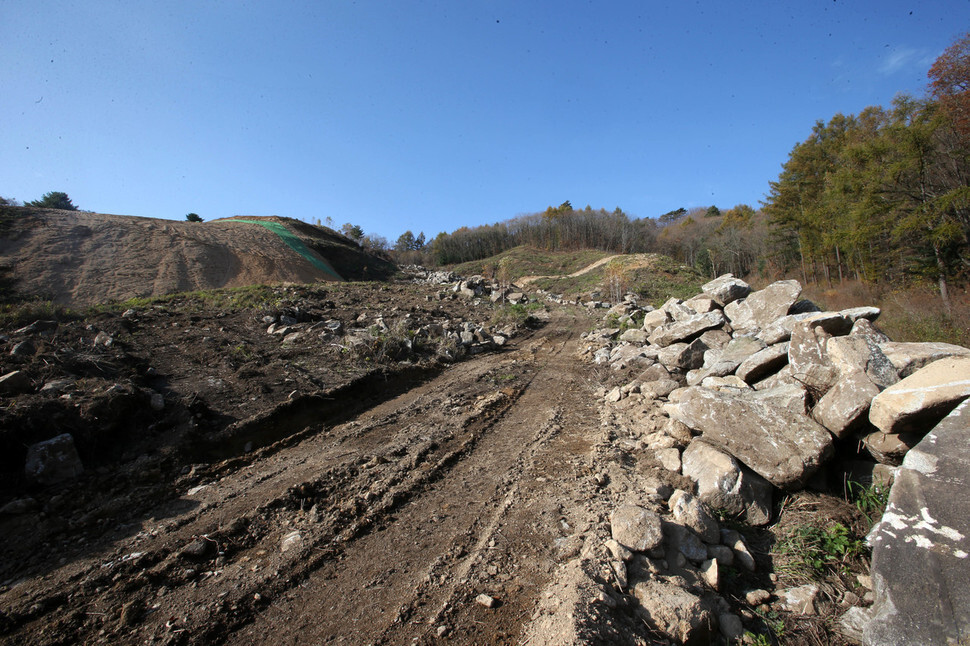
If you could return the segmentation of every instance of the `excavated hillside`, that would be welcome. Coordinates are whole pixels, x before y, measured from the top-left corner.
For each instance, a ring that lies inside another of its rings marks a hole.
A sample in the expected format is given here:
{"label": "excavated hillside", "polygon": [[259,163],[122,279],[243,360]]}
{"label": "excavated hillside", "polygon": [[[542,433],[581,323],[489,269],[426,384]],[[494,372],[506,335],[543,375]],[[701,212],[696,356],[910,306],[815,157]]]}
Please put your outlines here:
{"label": "excavated hillside", "polygon": [[388,261],[368,253],[353,241],[329,229],[307,224],[290,218],[243,216],[200,223],[139,217],[23,207],[0,207],[0,273],[5,294],[39,296],[60,305],[81,306],[188,291],[262,284],[383,279],[395,270]]}

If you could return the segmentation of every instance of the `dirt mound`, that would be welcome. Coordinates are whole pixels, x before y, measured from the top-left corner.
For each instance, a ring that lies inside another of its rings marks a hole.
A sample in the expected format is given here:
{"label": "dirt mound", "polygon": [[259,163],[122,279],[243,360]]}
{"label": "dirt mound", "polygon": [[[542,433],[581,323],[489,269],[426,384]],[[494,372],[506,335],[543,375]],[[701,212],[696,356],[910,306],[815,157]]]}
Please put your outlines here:
{"label": "dirt mound", "polygon": [[349,239],[328,229],[287,218],[242,216],[202,223],[184,222],[149,218],[19,207],[0,207],[0,255],[4,257],[2,272],[6,290],[19,295],[40,296],[60,304],[79,306],[194,290],[262,284],[386,278],[395,269],[389,262],[366,252]]}

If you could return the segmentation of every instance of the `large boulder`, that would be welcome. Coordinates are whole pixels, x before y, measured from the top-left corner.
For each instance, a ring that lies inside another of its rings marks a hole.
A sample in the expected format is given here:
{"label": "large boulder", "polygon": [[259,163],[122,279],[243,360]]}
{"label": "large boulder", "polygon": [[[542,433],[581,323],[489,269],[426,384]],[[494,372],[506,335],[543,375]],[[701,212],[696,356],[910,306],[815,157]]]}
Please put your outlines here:
{"label": "large boulder", "polygon": [[880,390],[892,385],[899,381],[897,370],[883,352],[874,338],[864,335],[851,335],[831,338],[826,343],[826,351],[828,359],[843,377],[852,373],[863,372]]}
{"label": "large boulder", "polygon": [[751,330],[758,331],[780,317],[788,313],[789,308],[795,303],[801,292],[801,285],[795,280],[775,281],[764,289],[752,293],[745,299],[732,302],[726,305],[724,311],[733,328],[737,331]]}
{"label": "large boulder", "polygon": [[742,466],[730,455],[701,440],[694,440],[684,451],[681,457],[683,475],[690,477],[697,483],[697,497],[711,508],[723,510],[732,515],[745,515],[748,523],[755,525],[763,525],[769,523],[771,512],[772,486],[761,477]]}
{"label": "large boulder", "polygon": [[869,414],[869,421],[883,433],[917,432],[921,429],[930,428],[958,404],[970,396],[970,355],[941,359],[924,367],[886,389],[873,399]]}
{"label": "large boulder", "polygon": [[838,370],[831,364],[826,351],[827,342],[832,336],[812,321],[802,321],[794,325],[789,345],[788,357],[793,377],[810,389],[819,398],[834,385],[838,377]]}
{"label": "large boulder", "polygon": [[662,325],[652,331],[649,336],[650,343],[664,347],[679,342],[688,340],[700,335],[704,331],[722,326],[725,322],[724,315],[719,309],[702,314],[695,314],[687,318]]}
{"label": "large boulder", "polygon": [[871,619],[863,631],[863,643],[872,646],[907,644],[956,644],[964,642],[970,633],[970,551],[967,544],[970,533],[970,500],[966,495],[966,482],[970,467],[970,403],[963,402],[908,453],[896,475],[885,514],[868,535],[872,550],[871,570],[875,600],[870,613]]}
{"label": "large boulder", "polygon": [[844,438],[866,421],[872,399],[879,394],[880,390],[864,372],[858,371],[844,377],[821,398],[812,411],[814,419],[839,438]]}
{"label": "large boulder", "polygon": [[750,286],[744,281],[735,277],[731,274],[726,274],[716,278],[702,286],[702,292],[723,306],[746,297],[751,291]]}
{"label": "large boulder", "polygon": [[748,357],[738,366],[735,374],[746,382],[752,384],[779,370],[788,363],[788,343],[782,342],[762,349]]}
{"label": "large boulder", "polygon": [[670,404],[666,407],[671,416],[702,434],[704,439],[735,457],[774,485],[784,489],[799,489],[833,452],[832,437],[826,429],[810,418],[764,401],[751,400],[744,395],[731,395],[694,387],[676,404]]}
{"label": "large boulder", "polygon": [[927,365],[941,359],[953,356],[970,356],[970,348],[944,343],[925,342],[919,343],[893,342],[890,341],[880,344],[880,348],[897,370],[902,379]]}

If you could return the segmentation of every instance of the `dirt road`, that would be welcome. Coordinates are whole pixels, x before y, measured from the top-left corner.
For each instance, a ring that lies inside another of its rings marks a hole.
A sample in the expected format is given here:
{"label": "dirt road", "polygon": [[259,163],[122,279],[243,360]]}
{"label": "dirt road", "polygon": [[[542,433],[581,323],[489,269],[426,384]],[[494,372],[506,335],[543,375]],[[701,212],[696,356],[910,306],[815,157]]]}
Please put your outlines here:
{"label": "dirt road", "polygon": [[[580,311],[556,311],[544,328],[505,351],[466,361],[396,397],[366,405],[362,414],[331,426],[324,419],[289,440],[214,465],[196,466],[178,482],[178,498],[160,501],[144,517],[48,570],[2,587],[2,625],[8,643],[315,643],[509,643],[517,641],[557,563],[575,555],[592,522],[588,460],[592,431],[599,424],[586,366],[574,357],[580,334],[589,324]],[[493,600],[491,609],[477,600],[481,594]]]}

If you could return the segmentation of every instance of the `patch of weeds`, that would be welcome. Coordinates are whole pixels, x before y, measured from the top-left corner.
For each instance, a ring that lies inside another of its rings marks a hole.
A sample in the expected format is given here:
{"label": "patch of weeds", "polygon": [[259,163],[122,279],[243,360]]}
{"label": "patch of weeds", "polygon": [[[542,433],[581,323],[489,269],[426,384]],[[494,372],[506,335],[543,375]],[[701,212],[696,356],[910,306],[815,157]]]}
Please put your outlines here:
{"label": "patch of weeds", "polygon": [[866,518],[871,526],[883,513],[888,503],[890,487],[879,483],[873,483],[869,486],[851,480],[845,482],[847,500],[854,503],[856,507]]}
{"label": "patch of weeds", "polygon": [[753,609],[754,614],[759,618],[765,629],[765,632],[755,633],[748,631],[745,632],[746,643],[751,643],[760,646],[769,646],[773,644],[778,643],[785,634],[785,622],[776,611],[771,610],[764,612]]}
{"label": "patch of weeds", "polygon": [[56,320],[60,321],[78,317],[77,313],[63,306],[54,304],[53,301],[40,300],[15,303],[0,304],[0,328],[19,328],[39,320]]}
{"label": "patch of weeds", "polygon": [[848,562],[864,553],[865,545],[844,524],[836,522],[824,528],[812,525],[801,525],[779,540],[776,550],[778,555],[785,557],[784,562],[776,569],[796,579],[817,579],[831,572],[844,573],[848,568]]}
{"label": "patch of weeds", "polygon": [[530,303],[528,304],[508,304],[497,307],[493,313],[491,319],[491,323],[495,325],[522,325],[528,327],[532,325],[531,320],[534,319],[532,313],[545,308],[542,303]]}

